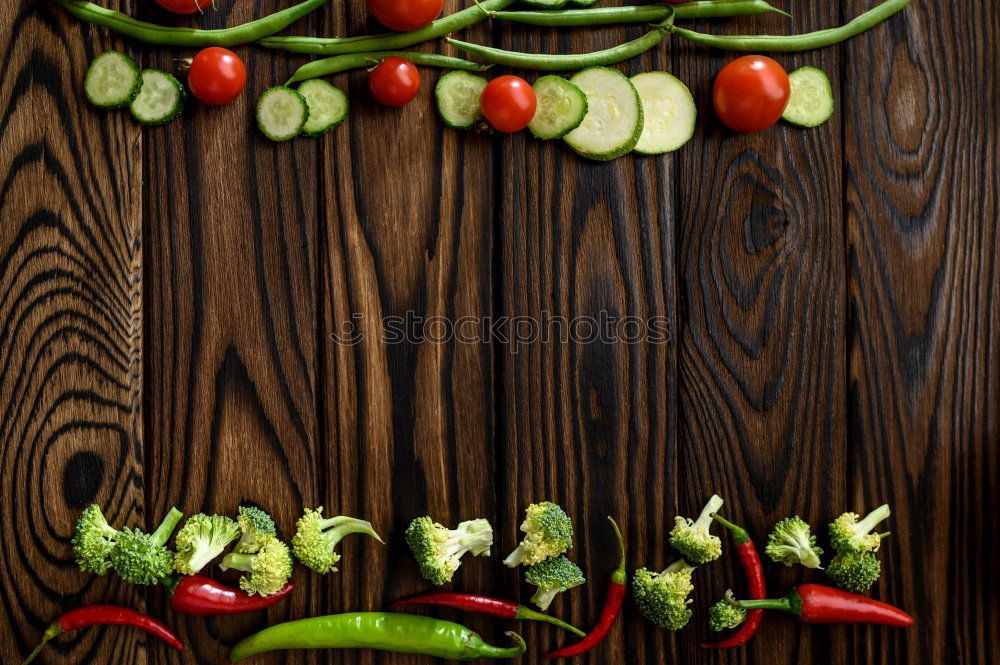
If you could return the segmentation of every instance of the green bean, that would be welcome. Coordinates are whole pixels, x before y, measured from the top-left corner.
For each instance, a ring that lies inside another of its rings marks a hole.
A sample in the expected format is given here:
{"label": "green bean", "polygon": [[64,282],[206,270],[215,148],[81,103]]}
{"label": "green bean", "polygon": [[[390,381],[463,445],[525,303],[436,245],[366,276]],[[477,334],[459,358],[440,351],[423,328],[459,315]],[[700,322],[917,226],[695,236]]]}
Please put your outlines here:
{"label": "green bean", "polygon": [[298,82],[360,68],[367,68],[376,65],[383,59],[390,56],[402,57],[417,65],[430,66],[471,71],[481,71],[487,69],[486,65],[455,57],[431,53],[408,51],[379,51],[351,54],[345,54],[312,61],[298,68],[284,85],[289,86]]}
{"label": "green bean", "polygon": [[343,38],[320,38],[303,36],[272,37],[259,41],[262,46],[299,53],[322,55],[334,55],[398,49],[404,48],[467,28],[487,18],[489,12],[505,8],[517,0],[485,0],[480,3],[434,21],[420,29],[407,32],[382,34]]}
{"label": "green bean", "polygon": [[105,27],[115,32],[148,44],[170,46],[202,47],[209,46],[233,46],[253,42],[282,30],[300,18],[326,3],[328,0],[308,0],[256,20],[241,25],[223,29],[202,30],[189,28],[165,27],[137,20],[119,12],[105,8],[83,0],[55,0],[80,20]]}
{"label": "green bean", "polygon": [[677,27],[667,28],[672,32],[690,41],[722,50],[745,51],[767,51],[790,52],[820,48],[840,43],[864,32],[901,11],[909,4],[911,0],[888,0],[862,14],[841,27],[796,35],[723,36],[700,33]]}
{"label": "green bean", "polygon": [[789,16],[786,12],[774,7],[763,0],[734,0],[730,1],[701,0],[669,6],[661,4],[583,9],[532,11],[490,11],[491,18],[538,26],[559,27],[574,27],[636,23],[648,23],[662,21],[673,8],[676,19],[712,18],[759,14],[771,12]]}

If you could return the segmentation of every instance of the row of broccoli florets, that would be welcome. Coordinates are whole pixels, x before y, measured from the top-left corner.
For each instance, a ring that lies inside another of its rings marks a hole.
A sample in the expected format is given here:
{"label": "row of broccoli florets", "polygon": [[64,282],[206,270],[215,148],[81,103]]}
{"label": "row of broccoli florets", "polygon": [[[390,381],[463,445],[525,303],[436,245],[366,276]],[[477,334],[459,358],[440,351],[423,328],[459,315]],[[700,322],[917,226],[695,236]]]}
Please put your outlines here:
{"label": "row of broccoli florets", "polygon": [[110,525],[97,504],[86,508],[76,524],[72,544],[76,562],[82,571],[104,575],[113,569],[125,582],[142,585],[168,583],[177,575],[195,575],[219,556],[235,541],[233,549],[223,557],[219,569],[240,571],[239,587],[248,593],[267,596],[278,592],[286,585],[292,574],[293,555],[306,566],[320,573],[332,572],[340,558],[335,549],[340,540],[348,534],[363,533],[381,541],[369,522],[346,516],[323,519],[321,507],[315,510],[307,509],[297,523],[291,549],[278,537],[274,521],[270,515],[257,507],[240,506],[236,520],[225,516],[200,514],[192,515],[176,533],[174,551],[166,545],[183,517],[179,510],[173,507],[155,531],[150,533],[128,527],[117,530]]}

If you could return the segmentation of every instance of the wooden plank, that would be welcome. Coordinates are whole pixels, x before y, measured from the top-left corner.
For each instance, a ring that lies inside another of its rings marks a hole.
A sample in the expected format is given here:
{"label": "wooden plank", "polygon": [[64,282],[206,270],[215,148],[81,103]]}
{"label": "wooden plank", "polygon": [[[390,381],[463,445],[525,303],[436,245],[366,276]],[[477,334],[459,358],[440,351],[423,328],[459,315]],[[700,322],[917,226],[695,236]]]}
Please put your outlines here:
{"label": "wooden plank", "polygon": [[[81,87],[89,60],[105,49],[123,45],[83,26],[50,3],[11,3],[0,10],[0,50],[4,64],[0,76],[0,318],[0,459],[3,469],[0,521],[7,536],[0,546],[0,648],[6,661],[19,662],[61,611],[93,602],[114,602],[142,608],[142,594],[113,581],[78,572],[68,543],[79,511],[96,501],[115,525],[143,524],[141,391],[142,336],[141,213],[140,182],[131,175],[142,168],[141,132],[124,115],[99,111],[86,104]],[[146,637],[110,627],[55,642],[37,663],[84,663],[117,660],[146,663]]]}
{"label": "wooden plank", "polygon": [[[481,516],[495,523],[493,377],[492,348],[482,341],[446,339],[449,323],[426,323],[437,316],[452,324],[464,317],[484,317],[491,313],[492,189],[495,176],[489,141],[474,134],[449,131],[437,120],[432,91],[439,72],[422,68],[423,85],[417,99],[401,109],[388,109],[372,101],[364,72],[345,73],[330,80],[350,94],[351,110],[347,123],[321,142],[322,200],[319,303],[320,311],[320,403],[324,457],[330,471],[325,501],[343,513],[365,515],[387,538],[388,547],[361,541],[346,542],[343,574],[332,577],[325,608],[376,610],[398,596],[429,587],[419,576],[402,534],[412,519],[425,513],[448,526]],[[455,579],[454,587],[483,592],[497,591],[498,558],[466,560]],[[352,2],[346,12],[336,12],[325,34],[363,34],[380,29],[368,17],[363,2]],[[485,639],[503,642],[503,627],[493,620],[448,612],[441,613],[481,631]],[[420,663],[420,658],[362,653],[332,655],[334,662]],[[408,334],[405,339],[383,339],[383,321],[397,316],[409,330],[412,323],[424,337]],[[352,326],[364,337],[354,344],[334,340]],[[444,13],[457,11],[462,3],[448,0]]]}
{"label": "wooden plank", "polygon": [[[499,234],[499,313],[513,320],[510,343],[498,349],[500,430],[499,503],[504,520],[499,531],[510,550],[519,539],[518,527],[528,502],[548,499],[560,502],[575,521],[578,547],[570,554],[588,576],[588,585],[555,601],[552,612],[582,626],[592,625],[600,610],[611,570],[617,561],[617,546],[605,516],[615,515],[627,535],[630,566],[657,566],[666,558],[663,514],[672,510],[675,487],[675,347],[668,331],[674,320],[673,158],[623,158],[610,163],[594,163],[575,156],[562,141],[539,142],[525,133],[494,138],[499,158],[499,202],[495,224]],[[643,27],[573,30],[534,29],[523,26],[498,27],[494,44],[529,52],[589,52],[636,37]],[[621,624],[602,647],[580,662],[621,662],[611,654],[627,653],[634,662],[672,661],[676,654],[663,631],[650,629],[629,603]],[[619,68],[628,75],[666,67],[669,51],[664,47]],[[525,631],[530,643],[543,650],[568,641],[563,631],[533,625]],[[642,327],[665,324],[668,336],[656,344],[645,329],[632,344],[611,334],[628,335],[626,317],[635,317]],[[519,570],[506,572],[505,583],[527,604],[533,591]],[[591,321],[613,330],[590,342]],[[551,338],[516,339],[532,333],[550,332]]]}
{"label": "wooden plank", "polygon": [[[679,511],[694,516],[714,491],[727,500],[723,513],[747,526],[761,546],[775,520],[800,513],[822,534],[825,522],[844,506],[846,484],[845,379],[845,295],[843,223],[841,200],[841,129],[837,120],[807,132],[780,125],[760,133],[739,136],[723,127],[712,111],[711,88],[718,70],[740,55],[677,44],[680,77],[691,87],[701,114],[694,139],[680,152],[677,244],[680,300],[679,387]],[[839,644],[845,634],[842,628],[807,630],[777,618],[764,624],[760,636],[746,648],[749,662],[846,662]],[[707,609],[729,587],[745,590],[744,577],[727,541],[723,561],[697,573],[693,626],[677,636],[682,659],[704,659],[699,643],[712,635],[706,624]],[[831,3],[798,3],[792,23],[776,14],[701,24],[701,30],[733,34],[802,32],[840,24],[839,9]],[[827,71],[838,91],[839,48],[775,57],[790,71],[807,63]],[[824,579],[821,575],[767,564],[769,588],[780,593],[796,582]],[[742,662],[740,650],[719,654],[717,662]]]}
{"label": "wooden plank", "polygon": [[[145,249],[147,362],[146,371],[148,505],[158,514],[175,504],[187,514],[202,512],[233,515],[243,501],[260,506],[273,515],[287,542],[304,505],[314,507],[322,503],[325,473],[318,436],[316,334],[318,144],[304,139],[277,145],[260,136],[252,117],[258,94],[286,78],[298,59],[245,46],[234,50],[247,64],[248,82],[245,92],[231,105],[211,108],[192,101],[180,122],[147,131],[144,202],[148,223]],[[228,618],[178,618],[173,622],[188,647],[182,657],[161,646],[154,651],[156,663],[214,663],[227,661],[229,645],[269,623],[316,614],[322,606],[324,578],[296,565],[292,598],[265,613]],[[239,3],[189,20],[207,28],[235,25],[276,11],[287,3],[270,0],[262,3]],[[173,71],[174,59],[194,56],[196,49],[147,49],[143,63]],[[147,19],[163,23],[182,22],[146,5]],[[307,17],[297,27],[317,34],[319,18]],[[320,662],[321,654],[301,654],[293,662]],[[166,614],[164,594],[157,592],[155,608]],[[261,662],[289,662],[277,653]],[[219,577],[235,584],[236,576]]]}
{"label": "wooden plank", "polygon": [[[851,660],[857,663],[906,662],[993,662],[1000,647],[1000,611],[990,590],[998,587],[998,576],[991,563],[1000,551],[997,439],[1000,424],[1000,273],[996,264],[1000,248],[1000,116],[996,113],[1000,79],[994,67],[983,66],[1000,47],[994,2],[972,1],[953,5],[941,13],[915,2],[898,18],[847,46],[844,89],[868,93],[844,95],[846,211],[848,236],[851,481],[849,497],[858,508],[890,502],[894,513],[889,525],[893,533],[879,551],[885,573],[874,594],[913,611],[920,630],[860,630],[853,633]],[[859,12],[867,3],[852,0],[847,7]]]}

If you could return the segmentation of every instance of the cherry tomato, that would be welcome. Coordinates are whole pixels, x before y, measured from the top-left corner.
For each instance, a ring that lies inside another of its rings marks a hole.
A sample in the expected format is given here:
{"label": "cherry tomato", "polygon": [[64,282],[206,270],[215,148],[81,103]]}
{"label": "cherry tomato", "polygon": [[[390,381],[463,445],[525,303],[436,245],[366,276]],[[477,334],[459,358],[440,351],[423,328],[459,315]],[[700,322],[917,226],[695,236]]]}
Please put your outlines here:
{"label": "cherry tomato", "polygon": [[188,74],[188,85],[193,95],[203,103],[211,105],[222,105],[233,101],[244,89],[247,76],[245,66],[238,56],[225,48],[217,47],[209,47],[199,52],[192,61]]}
{"label": "cherry tomato", "polygon": [[392,56],[384,58],[381,63],[369,73],[369,87],[374,97],[384,105],[396,107],[405,105],[415,97],[420,87],[420,76],[416,67],[409,61],[401,57]]}
{"label": "cherry tomato", "polygon": [[753,55],[739,58],[731,62],[722,69],[715,80],[713,92],[713,102],[717,114],[724,124],[738,132],[762,131],[777,122],[786,107],[790,93],[790,83],[784,67],[766,56]]}
{"label": "cherry tomato", "polygon": [[391,29],[399,31],[407,31],[420,28],[428,24],[438,17],[442,11],[444,0],[366,0],[370,12],[379,22]]}
{"label": "cherry tomato", "polygon": [[490,81],[481,94],[480,105],[483,115],[493,128],[503,132],[516,132],[526,127],[533,117],[536,109],[537,102],[535,94],[530,84],[518,76],[504,75]]}
{"label": "cherry tomato", "polygon": [[168,11],[178,14],[192,14],[203,11],[212,4],[212,0],[156,0],[157,4]]}

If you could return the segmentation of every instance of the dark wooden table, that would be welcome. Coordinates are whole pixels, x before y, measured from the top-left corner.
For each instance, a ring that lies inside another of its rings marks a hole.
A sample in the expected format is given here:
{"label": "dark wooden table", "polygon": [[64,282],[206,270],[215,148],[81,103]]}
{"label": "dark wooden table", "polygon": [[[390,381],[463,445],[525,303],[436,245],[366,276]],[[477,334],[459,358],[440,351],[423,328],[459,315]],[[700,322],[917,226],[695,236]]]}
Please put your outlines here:
{"label": "dark wooden table", "polygon": [[[818,527],[843,510],[892,504],[891,536],[882,547],[884,575],[872,595],[911,609],[920,625],[912,630],[800,627],[780,616],[768,622],[749,648],[726,654],[703,653],[706,609],[728,587],[743,588],[733,553],[696,574],[695,620],[676,635],[652,629],[631,608],[591,663],[990,663],[1000,648],[1000,489],[1000,73],[996,2],[915,3],[901,15],[847,45],[779,58],[789,69],[812,63],[832,76],[838,113],[822,128],[732,135],[712,117],[709,94],[713,74],[732,56],[673,41],[622,68],[629,73],[665,68],[689,83],[701,113],[695,138],[676,155],[595,164],[574,157],[562,143],[450,132],[435,117],[431,71],[416,102],[396,112],[374,106],[361,73],[336,77],[352,97],[349,121],[328,138],[275,145],[258,136],[251,116],[257,95],[305,59],[242,47],[250,73],[247,94],[225,109],[191,105],[180,122],[144,131],[124,113],[100,113],[83,101],[81,82],[89,59],[108,47],[124,48],[143,65],[168,69],[192,51],[143,48],[79,23],[52,3],[20,1],[0,8],[3,67],[0,77],[0,519],[0,644],[4,662],[18,662],[61,608],[113,600],[163,615],[189,646],[183,658],[136,632],[108,628],[57,641],[42,663],[224,663],[228,645],[270,621],[385,605],[391,598],[423,588],[401,537],[408,520],[425,512],[446,523],[486,516],[497,529],[494,557],[466,561],[454,587],[528,599],[531,591],[501,565],[528,501],[551,497],[568,508],[579,532],[575,558],[592,581],[553,605],[557,613],[584,626],[596,616],[615,554],[605,515],[617,515],[627,530],[630,565],[664,566],[673,558],[665,541],[674,513],[693,514],[713,491],[726,497],[725,513],[763,538],[776,519],[799,512]],[[342,572],[322,577],[297,567],[293,600],[264,615],[210,620],[172,616],[159,589],[139,590],[75,571],[68,541],[78,511],[96,500],[115,522],[152,527],[168,508],[233,514],[240,501],[268,507],[287,538],[303,505],[369,518],[389,540],[384,548],[358,538],[344,542]],[[563,32],[483,24],[468,32],[476,40],[529,50],[583,51],[614,44],[642,28]],[[411,314],[411,321],[490,317],[500,332],[478,340],[380,340],[382,320]],[[622,339],[525,340],[529,319],[616,320]],[[334,3],[293,27],[293,33],[358,34],[373,29],[360,0]],[[836,25],[869,7],[874,0],[794,2],[795,31]],[[415,663],[421,660],[366,652],[261,657],[260,663]],[[266,14],[284,3],[222,1],[198,23],[216,28]],[[705,29],[737,32],[790,30],[780,16],[705,23]],[[522,625],[535,654],[566,639],[557,631]],[[631,339],[624,319],[668,325],[665,339]],[[823,575],[768,566],[773,590]],[[150,1],[107,1],[135,16],[170,22]],[[501,622],[462,617],[491,641],[503,642]],[[354,345],[336,342],[350,323],[364,338]]]}

